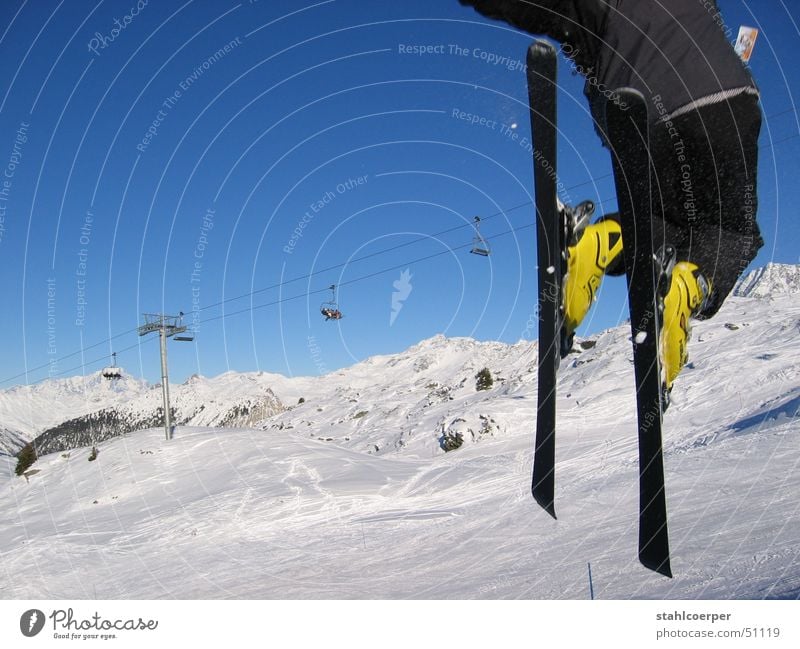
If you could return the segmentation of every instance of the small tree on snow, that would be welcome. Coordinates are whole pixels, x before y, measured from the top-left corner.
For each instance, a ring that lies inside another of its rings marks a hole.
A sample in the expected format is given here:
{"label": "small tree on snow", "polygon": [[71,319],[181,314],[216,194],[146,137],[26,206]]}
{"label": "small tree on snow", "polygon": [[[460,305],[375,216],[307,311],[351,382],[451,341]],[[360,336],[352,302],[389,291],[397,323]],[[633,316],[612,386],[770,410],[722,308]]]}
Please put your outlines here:
{"label": "small tree on snow", "polygon": [[457,432],[455,433],[449,432],[443,434],[440,440],[440,445],[443,450],[447,452],[460,448],[464,441],[463,433]]}
{"label": "small tree on snow", "polygon": [[15,471],[16,475],[19,476],[23,474],[37,459],[37,454],[32,444],[28,442],[21,450],[17,456],[18,462]]}
{"label": "small tree on snow", "polygon": [[490,389],[493,385],[493,378],[488,368],[484,368],[478,372],[475,377],[476,379],[476,390],[480,391]]}

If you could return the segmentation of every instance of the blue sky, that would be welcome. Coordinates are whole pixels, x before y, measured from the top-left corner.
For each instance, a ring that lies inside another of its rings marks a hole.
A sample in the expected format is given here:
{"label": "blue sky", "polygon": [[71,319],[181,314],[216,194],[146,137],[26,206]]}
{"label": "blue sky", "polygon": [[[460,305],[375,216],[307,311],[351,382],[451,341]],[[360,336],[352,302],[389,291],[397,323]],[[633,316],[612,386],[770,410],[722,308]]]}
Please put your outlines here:
{"label": "blue sky", "polygon": [[[5,184],[0,186],[0,266],[4,288],[0,387],[98,371],[115,351],[128,372],[155,382],[160,376],[156,336],[137,337],[143,313],[183,313],[197,339],[169,344],[171,380],[180,382],[193,373],[212,376],[228,370],[312,374],[334,370],[375,354],[392,353],[438,333],[509,342],[535,338],[535,236],[524,59],[531,36],[483,19],[454,0],[375,2],[360,0],[240,2],[126,0],[75,2],[7,0],[0,14],[0,158]],[[761,28],[751,68],[762,92],[764,114],[759,175],[760,223],[767,242],[753,266],[771,262],[797,263],[800,124],[797,102],[800,10],[793,3],[720,0],[723,16],[734,34],[742,23]],[[610,163],[591,127],[579,77],[560,61],[560,173],[567,201],[594,200],[604,212],[616,209]],[[623,280],[609,280],[582,332],[589,334],[623,322],[627,316]],[[333,283],[344,319],[325,323],[318,310]],[[488,258],[469,254],[476,214],[493,250]]]}

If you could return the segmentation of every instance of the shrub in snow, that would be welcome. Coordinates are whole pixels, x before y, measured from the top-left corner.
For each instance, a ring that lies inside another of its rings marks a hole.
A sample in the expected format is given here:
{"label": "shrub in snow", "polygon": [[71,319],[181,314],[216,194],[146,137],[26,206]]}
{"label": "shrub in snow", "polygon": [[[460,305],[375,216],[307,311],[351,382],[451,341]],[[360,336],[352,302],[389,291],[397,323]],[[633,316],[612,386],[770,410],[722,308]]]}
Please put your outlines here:
{"label": "shrub in snow", "polygon": [[489,435],[492,436],[494,435],[494,430],[498,427],[494,419],[486,415],[480,414],[479,418],[481,422],[481,428],[479,431],[479,436]]}
{"label": "shrub in snow", "polygon": [[476,390],[480,391],[483,390],[487,390],[491,388],[494,381],[489,369],[488,368],[484,368],[478,372],[475,377],[476,379]]}
{"label": "shrub in snow", "polygon": [[17,476],[22,475],[37,459],[37,454],[32,444],[28,443],[22,448],[17,456],[18,462],[15,471]]}
{"label": "shrub in snow", "polygon": [[456,433],[448,432],[443,434],[439,441],[441,447],[446,453],[461,447],[464,441],[463,433],[458,432]]}

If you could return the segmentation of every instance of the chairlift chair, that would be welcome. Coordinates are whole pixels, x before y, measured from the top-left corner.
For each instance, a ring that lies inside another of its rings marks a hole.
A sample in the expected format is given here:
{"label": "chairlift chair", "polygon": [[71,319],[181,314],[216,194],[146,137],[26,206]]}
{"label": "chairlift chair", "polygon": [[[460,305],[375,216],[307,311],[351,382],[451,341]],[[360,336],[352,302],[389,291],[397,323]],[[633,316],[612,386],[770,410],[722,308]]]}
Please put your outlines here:
{"label": "chairlift chair", "polygon": [[331,320],[338,320],[343,317],[341,312],[335,299],[335,285],[332,284],[329,288],[332,293],[331,300],[324,302],[320,305],[320,313],[324,316],[326,321]]}
{"label": "chairlift chair", "polygon": [[101,375],[105,378],[109,380],[113,380],[118,379],[122,377],[122,372],[120,368],[116,364],[116,352],[112,352],[112,365],[108,367],[102,368]]}
{"label": "chairlift chair", "polygon": [[480,234],[479,229],[480,218],[476,216],[474,220],[475,235],[473,241],[473,246],[470,252],[477,255],[487,257],[490,255],[491,251],[489,244]]}
{"label": "chairlift chair", "polygon": [[194,336],[192,331],[188,330],[187,327],[182,325],[182,319],[185,314],[180,310],[178,318],[178,323],[179,323],[176,327],[172,336],[173,340],[178,341],[182,341],[189,342],[194,341]]}

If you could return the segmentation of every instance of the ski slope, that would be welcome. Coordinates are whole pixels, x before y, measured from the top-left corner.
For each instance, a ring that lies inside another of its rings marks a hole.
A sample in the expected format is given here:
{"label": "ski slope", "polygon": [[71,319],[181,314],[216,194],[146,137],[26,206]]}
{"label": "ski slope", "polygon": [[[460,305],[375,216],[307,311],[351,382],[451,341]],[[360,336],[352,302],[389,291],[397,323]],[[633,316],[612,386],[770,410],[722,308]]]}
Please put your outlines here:
{"label": "ski slope", "polygon": [[[751,599],[800,597],[800,350],[800,301],[795,293],[768,292],[761,298],[742,293],[729,299],[716,319],[695,325],[690,362],[677,383],[665,422],[665,469],[674,578],[670,580],[645,570],[636,560],[638,477],[632,367],[627,325],[603,332],[565,362],[559,379],[555,521],[535,505],[529,493],[536,397],[535,342],[510,345],[434,337],[398,355],[375,357],[330,375],[295,379],[270,375],[227,375],[202,381],[264,381],[289,408],[249,428],[178,427],[173,441],[164,441],[162,429],[148,429],[103,442],[93,463],[87,447],[41,457],[27,478],[4,474],[0,486],[0,597],[7,599],[211,598],[284,599],[341,598],[438,598],[581,599],[589,597],[587,564],[591,562],[595,597],[610,599]],[[463,432],[463,447],[445,454],[439,440],[445,430]],[[490,391],[475,391],[474,374],[487,365],[496,379]]]}

